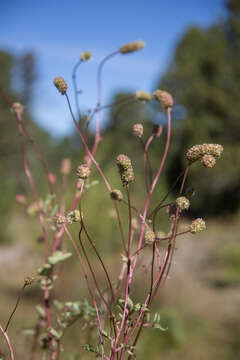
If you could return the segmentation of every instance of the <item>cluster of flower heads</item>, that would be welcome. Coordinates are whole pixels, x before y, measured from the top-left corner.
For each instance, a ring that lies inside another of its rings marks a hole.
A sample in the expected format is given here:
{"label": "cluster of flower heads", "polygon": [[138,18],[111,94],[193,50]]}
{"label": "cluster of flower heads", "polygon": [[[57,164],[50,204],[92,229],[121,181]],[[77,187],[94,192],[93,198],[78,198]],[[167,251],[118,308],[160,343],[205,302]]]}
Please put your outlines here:
{"label": "cluster of flower heads", "polygon": [[60,227],[65,224],[71,224],[74,222],[80,222],[83,217],[83,214],[78,210],[74,210],[72,211],[71,211],[66,215],[59,213],[55,215],[54,221],[56,225]]}
{"label": "cluster of flower heads", "polygon": [[203,144],[199,145],[196,145],[190,148],[187,152],[186,156],[189,162],[192,163],[198,160],[201,160],[202,164],[206,167],[211,168],[215,165],[216,161],[216,159],[220,157],[222,153],[223,149],[223,146],[219,144]]}

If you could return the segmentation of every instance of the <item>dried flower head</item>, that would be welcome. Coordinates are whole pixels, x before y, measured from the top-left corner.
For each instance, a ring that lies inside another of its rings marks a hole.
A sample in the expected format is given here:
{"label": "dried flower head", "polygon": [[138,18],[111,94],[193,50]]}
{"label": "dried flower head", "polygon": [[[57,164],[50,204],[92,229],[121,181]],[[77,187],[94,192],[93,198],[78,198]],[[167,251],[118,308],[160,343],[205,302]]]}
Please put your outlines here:
{"label": "dried flower head", "polygon": [[32,284],[34,282],[35,278],[31,276],[28,276],[24,278],[24,286],[28,286]]}
{"label": "dried flower head", "polygon": [[77,170],[77,174],[78,178],[83,180],[87,179],[90,175],[91,174],[91,170],[89,166],[86,164],[82,164],[78,166]]}
{"label": "dried flower head", "polygon": [[172,108],[174,103],[173,99],[171,94],[166,91],[164,91],[159,89],[155,91],[154,94],[155,99],[163,105],[165,109]]}
{"label": "dried flower head", "polygon": [[209,168],[213,168],[216,163],[216,159],[213,155],[207,154],[203,156],[201,160],[201,162],[205,167]]}
{"label": "dried flower head", "polygon": [[139,123],[135,124],[133,126],[133,134],[138,137],[141,138],[143,134],[143,125]]}
{"label": "dried flower head", "polygon": [[65,81],[62,77],[56,77],[53,82],[54,82],[54,84],[58,90],[62,95],[66,94],[67,88],[68,87],[66,82]]}
{"label": "dried flower head", "polygon": [[11,108],[12,112],[22,114],[24,108],[22,104],[18,102],[14,102],[16,103],[13,103]]}
{"label": "dried flower head", "polygon": [[122,192],[120,190],[116,189],[114,191],[113,189],[111,193],[110,194],[111,198],[114,200],[121,201],[123,198]]}
{"label": "dried flower head", "polygon": [[67,223],[68,222],[66,216],[60,213],[57,213],[54,218],[54,223],[58,226],[62,226],[62,225]]}
{"label": "dried flower head", "polygon": [[17,194],[16,197],[16,201],[18,204],[25,205],[27,204],[27,199],[25,195],[23,194]]}
{"label": "dried flower head", "polygon": [[155,124],[153,125],[152,134],[156,137],[160,137],[160,136],[162,133],[163,127],[160,125]]}
{"label": "dried flower head", "polygon": [[152,95],[146,92],[142,91],[137,91],[136,94],[136,98],[140,101],[144,102],[148,102],[152,100]]}
{"label": "dried flower head", "polygon": [[124,45],[120,47],[119,52],[123,54],[125,54],[133,52],[138,51],[145,47],[145,43],[142,41],[135,41],[130,43],[124,44]]}
{"label": "dried flower head", "polygon": [[134,173],[130,158],[127,155],[121,154],[116,158],[116,163],[119,169],[119,171],[123,185],[127,185],[130,183],[134,182]]}
{"label": "dried flower head", "polygon": [[192,222],[189,227],[189,231],[193,234],[195,234],[200,232],[206,229],[206,225],[204,220],[202,218],[198,218],[193,221]]}
{"label": "dried flower head", "polygon": [[192,163],[200,159],[205,155],[211,155],[215,157],[215,158],[219,158],[220,157],[223,150],[223,149],[222,145],[218,144],[202,144],[200,145],[195,145],[188,150],[186,156],[190,163]]}
{"label": "dried flower head", "polygon": [[61,174],[64,175],[69,175],[69,174],[71,170],[71,160],[67,158],[65,158],[62,160],[61,167]]}
{"label": "dried flower head", "polygon": [[188,210],[189,206],[190,206],[190,202],[186,197],[182,196],[180,198],[179,196],[176,200],[176,203],[179,209],[182,210]]}
{"label": "dried flower head", "polygon": [[155,233],[151,230],[147,230],[145,233],[145,240],[146,244],[152,244],[155,240]]}
{"label": "dried flower head", "polygon": [[86,51],[82,53],[80,57],[80,60],[84,62],[89,60],[91,57],[91,52],[90,51]]}

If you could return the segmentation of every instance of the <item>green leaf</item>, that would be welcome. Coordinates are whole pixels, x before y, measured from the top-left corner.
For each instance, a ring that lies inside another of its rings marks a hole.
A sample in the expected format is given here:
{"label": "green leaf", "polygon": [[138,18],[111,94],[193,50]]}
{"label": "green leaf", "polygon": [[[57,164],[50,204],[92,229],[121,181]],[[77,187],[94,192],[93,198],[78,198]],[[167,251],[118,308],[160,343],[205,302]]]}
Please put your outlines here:
{"label": "green leaf", "polygon": [[61,262],[67,259],[72,256],[72,253],[64,253],[61,251],[57,250],[53,255],[48,258],[49,263],[53,265],[54,265],[59,262]]}

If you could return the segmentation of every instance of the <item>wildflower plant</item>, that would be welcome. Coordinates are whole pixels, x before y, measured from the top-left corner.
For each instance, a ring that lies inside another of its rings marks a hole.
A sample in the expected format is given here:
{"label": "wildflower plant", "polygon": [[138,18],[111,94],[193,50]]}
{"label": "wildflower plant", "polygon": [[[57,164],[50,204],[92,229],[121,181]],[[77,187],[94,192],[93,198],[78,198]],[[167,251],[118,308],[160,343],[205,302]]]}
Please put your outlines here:
{"label": "wildflower plant", "polygon": [[[34,206],[27,207],[27,198],[20,194],[16,195],[16,200],[39,217],[45,252],[44,262],[35,275],[24,280],[23,288],[37,282],[42,290],[42,304],[37,307],[38,319],[34,332],[32,352],[30,358],[34,360],[38,347],[48,359],[59,359],[64,347],[64,334],[71,329],[71,325],[79,320],[86,326],[91,326],[96,332],[95,343],[81,345],[81,349],[91,352],[102,359],[117,360],[136,358],[138,340],[147,326],[163,331],[159,313],[154,314],[152,308],[163,288],[171,267],[176,239],[186,233],[193,234],[203,231],[206,227],[204,220],[200,218],[193,220],[185,232],[178,232],[178,225],[182,214],[190,208],[190,200],[184,191],[185,182],[191,167],[197,162],[209,168],[213,167],[223,151],[222,145],[210,144],[195,145],[186,152],[186,167],[166,194],[153,209],[152,204],[155,189],[159,184],[169,149],[171,136],[171,120],[174,103],[172,95],[165,90],[157,89],[152,95],[142,91],[137,91],[135,96],[125,99],[126,103],[158,101],[167,117],[167,128],[154,124],[152,133],[144,134],[144,124],[132,123],[134,141],[140,141],[142,147],[144,188],[139,196],[142,203],[141,208],[136,208],[132,202],[131,189],[139,179],[135,178],[134,167],[129,154],[119,154],[116,159],[112,159],[112,165],[118,170],[122,188],[114,189],[95,157],[102,137],[101,128],[101,113],[104,108],[111,107],[119,104],[102,105],[101,93],[102,69],[106,62],[115,56],[129,54],[142,49],[145,45],[141,40],[124,45],[103,59],[99,66],[97,77],[98,98],[96,107],[90,115],[90,122],[96,115],[96,130],[92,146],[79,124],[84,118],[80,109],[76,79],[79,66],[90,59],[91,53],[87,51],[81,54],[80,59],[74,67],[72,76],[75,95],[76,116],[67,93],[69,86],[62,77],[58,76],[53,81],[57,89],[65,99],[81,142],[85,163],[79,164],[76,174],[76,184],[71,207],[66,210],[66,200],[67,178],[72,171],[70,159],[63,158],[60,169],[62,188],[60,199],[56,196],[56,176],[50,172],[37,144],[26,128],[24,122],[24,110],[22,104],[14,103],[11,107],[18,128],[23,166],[34,197]],[[96,169],[99,176],[103,181],[114,208],[122,244],[122,257],[118,265],[119,275],[117,279],[112,279],[112,273],[106,264],[104,257],[99,251],[88,229],[88,221],[83,214],[82,205],[86,200],[84,195],[88,186],[92,168]],[[60,276],[58,264],[62,262],[68,262],[72,256],[77,256],[89,295],[88,299],[80,299],[79,301],[62,303],[54,296],[54,288],[57,277]],[[41,164],[50,192],[45,199],[41,198],[26,157],[25,144],[28,139],[32,145],[35,153]],[[151,253],[151,263],[147,268],[149,273],[149,282],[143,290],[145,299],[141,302],[133,292],[134,284],[136,280],[140,259],[147,264],[149,259]],[[153,141],[166,143],[157,168],[152,168],[149,149]],[[105,283],[103,289],[100,285],[85,243],[83,236],[94,252],[105,276]],[[167,210],[170,222],[168,235],[156,228],[158,212]],[[0,329],[8,345],[11,359],[14,360],[14,350],[8,334],[8,327],[19,302],[20,297],[5,327],[0,324]],[[166,202],[169,195],[177,187],[178,197],[171,203]],[[77,238],[72,235],[71,228],[72,223],[77,223],[79,233]],[[120,206],[127,213],[128,223],[126,229],[121,215]],[[64,236],[69,243],[68,250],[61,246]],[[166,247],[159,246],[164,242]],[[162,133],[166,135],[164,141]]]}

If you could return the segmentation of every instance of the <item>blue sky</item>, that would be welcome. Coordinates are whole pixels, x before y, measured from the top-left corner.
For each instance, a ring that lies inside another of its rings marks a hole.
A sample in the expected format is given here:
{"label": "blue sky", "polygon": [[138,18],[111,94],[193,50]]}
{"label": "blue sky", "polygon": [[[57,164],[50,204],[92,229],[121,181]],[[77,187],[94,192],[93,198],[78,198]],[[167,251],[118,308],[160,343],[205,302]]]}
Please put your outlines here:
{"label": "blue sky", "polygon": [[127,1],[89,0],[91,1],[73,0],[64,1],[58,0],[0,0],[0,48],[13,52],[16,56],[20,56],[26,51],[31,51],[35,54],[38,75],[31,109],[37,122],[55,135],[59,136],[68,134],[72,128],[72,123],[66,105],[65,99],[58,94],[52,83],[54,76],[63,76],[69,84],[69,94],[73,102],[73,93],[71,87],[71,70],[83,51],[87,50],[91,51],[93,56],[90,62],[82,65],[79,71],[79,87],[84,90],[80,100],[83,109],[96,106],[96,80],[97,66],[104,56],[116,50],[124,43],[136,40],[142,40],[146,42],[146,48],[137,53],[124,56],[119,55],[108,62],[104,70],[103,87],[103,104],[111,101],[113,94],[120,90],[139,90],[152,91],[157,80],[166,67],[173,53],[175,46],[183,33],[192,25],[206,27],[218,19],[224,16],[224,0],[131,0]]}

